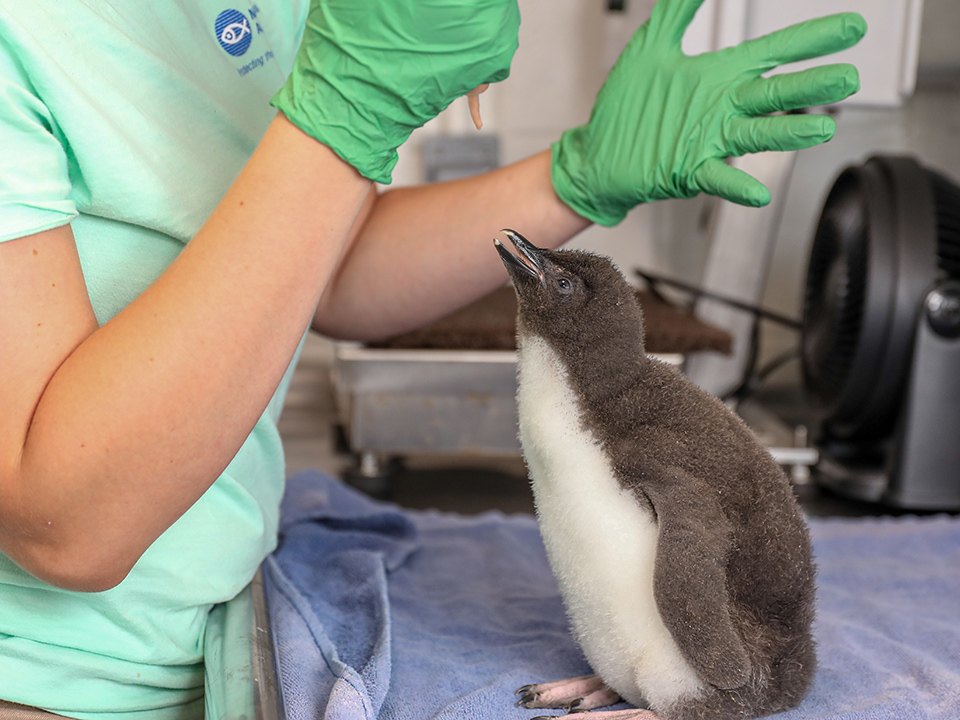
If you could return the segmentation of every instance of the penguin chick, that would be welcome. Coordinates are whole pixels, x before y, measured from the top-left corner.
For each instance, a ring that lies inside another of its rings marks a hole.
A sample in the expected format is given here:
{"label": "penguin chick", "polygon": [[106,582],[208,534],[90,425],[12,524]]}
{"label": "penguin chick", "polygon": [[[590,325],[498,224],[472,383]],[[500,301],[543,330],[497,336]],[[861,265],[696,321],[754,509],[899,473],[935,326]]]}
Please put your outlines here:
{"label": "penguin chick", "polygon": [[513,230],[504,230],[516,252],[494,240],[518,296],[518,403],[521,441],[532,484],[541,534],[577,640],[596,675],[521,688],[521,706],[587,710],[612,704],[619,696],[642,709],[593,713],[598,717],[679,720],[754,718],[796,707],[808,690],[816,664],[811,628],[814,612],[814,570],[808,532],[785,474],[738,417],[672,367],[645,355],[641,312],[631,286],[607,258],[579,251],[550,251],[537,248]]}

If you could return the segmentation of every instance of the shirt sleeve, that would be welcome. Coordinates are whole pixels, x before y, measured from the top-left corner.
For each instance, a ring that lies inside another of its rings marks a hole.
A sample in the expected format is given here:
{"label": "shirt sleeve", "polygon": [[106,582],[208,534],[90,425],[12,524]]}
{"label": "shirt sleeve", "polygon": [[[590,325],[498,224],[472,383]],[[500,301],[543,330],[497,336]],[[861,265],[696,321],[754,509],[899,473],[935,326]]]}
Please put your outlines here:
{"label": "shirt sleeve", "polygon": [[77,209],[70,197],[71,186],[66,152],[54,133],[54,122],[49,111],[34,91],[21,60],[0,33],[0,242],[35,233],[68,223],[77,215]]}

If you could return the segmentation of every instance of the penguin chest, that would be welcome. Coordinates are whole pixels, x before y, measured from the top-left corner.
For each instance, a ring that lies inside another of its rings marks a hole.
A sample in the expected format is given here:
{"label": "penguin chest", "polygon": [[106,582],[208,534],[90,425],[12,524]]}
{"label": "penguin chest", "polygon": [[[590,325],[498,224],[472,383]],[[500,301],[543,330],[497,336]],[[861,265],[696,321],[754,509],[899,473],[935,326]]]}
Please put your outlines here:
{"label": "penguin chest", "polygon": [[583,420],[579,401],[560,358],[548,343],[538,338],[524,338],[520,349],[518,403],[521,441],[532,483],[540,531],[576,637],[594,671],[626,699],[636,704],[644,700],[660,708],[701,693],[701,682],[682,655],[657,610],[653,587],[658,531],[655,518],[615,477],[611,461]]}

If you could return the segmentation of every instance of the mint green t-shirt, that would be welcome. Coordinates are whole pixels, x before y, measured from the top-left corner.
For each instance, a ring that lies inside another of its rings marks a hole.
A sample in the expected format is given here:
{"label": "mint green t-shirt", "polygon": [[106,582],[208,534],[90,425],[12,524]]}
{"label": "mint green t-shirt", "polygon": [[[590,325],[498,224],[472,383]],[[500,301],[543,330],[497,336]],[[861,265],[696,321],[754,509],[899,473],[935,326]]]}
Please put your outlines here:
{"label": "mint green t-shirt", "polygon": [[[0,242],[71,222],[88,290],[99,323],[105,324],[162,273],[211,212],[251,154],[273,116],[269,100],[291,68],[307,10],[307,0],[0,0]],[[274,545],[284,476],[281,444],[276,424],[290,372],[233,462],[196,504],[150,547],[123,582],[107,592],[85,594],[56,589],[38,581],[0,554],[0,698],[79,718],[182,720],[203,717],[204,639],[212,607],[239,595]]]}

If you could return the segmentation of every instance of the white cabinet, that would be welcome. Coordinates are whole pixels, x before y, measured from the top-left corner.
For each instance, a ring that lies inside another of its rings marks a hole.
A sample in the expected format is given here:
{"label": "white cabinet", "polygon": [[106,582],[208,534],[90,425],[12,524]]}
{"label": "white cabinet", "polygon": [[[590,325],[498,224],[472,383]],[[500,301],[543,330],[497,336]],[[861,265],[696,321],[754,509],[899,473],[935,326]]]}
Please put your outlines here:
{"label": "white cabinet", "polygon": [[826,62],[848,62],[856,65],[861,74],[862,90],[845,104],[868,106],[897,106],[912,94],[915,87],[923,0],[805,0],[792,2],[787,0],[706,0],[685,38],[684,48],[689,54],[736,44],[742,40],[761,36],[793,24],[821,16],[844,11],[861,12],[868,24],[868,33],[857,46],[831,57],[788,66],[787,71],[794,71]]}

